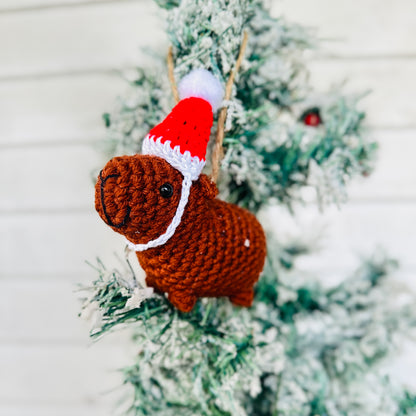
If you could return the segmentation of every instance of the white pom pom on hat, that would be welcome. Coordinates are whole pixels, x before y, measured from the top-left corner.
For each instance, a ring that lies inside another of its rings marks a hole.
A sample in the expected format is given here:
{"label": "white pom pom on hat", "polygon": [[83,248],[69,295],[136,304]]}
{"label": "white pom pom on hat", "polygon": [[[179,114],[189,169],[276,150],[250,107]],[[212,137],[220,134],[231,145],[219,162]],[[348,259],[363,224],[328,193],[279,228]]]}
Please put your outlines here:
{"label": "white pom pom on hat", "polygon": [[179,83],[178,88],[179,95],[181,100],[186,98],[193,97],[202,98],[211,104],[213,112],[217,111],[220,107],[224,96],[224,90],[219,80],[209,71],[205,69],[193,69],[190,73],[183,77]]}

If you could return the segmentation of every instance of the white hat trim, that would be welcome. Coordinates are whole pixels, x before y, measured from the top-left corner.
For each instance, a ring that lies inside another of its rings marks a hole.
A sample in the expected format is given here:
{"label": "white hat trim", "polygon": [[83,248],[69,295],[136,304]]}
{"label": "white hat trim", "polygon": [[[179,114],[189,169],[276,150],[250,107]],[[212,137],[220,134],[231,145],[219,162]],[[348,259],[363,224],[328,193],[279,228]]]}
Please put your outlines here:
{"label": "white hat trim", "polygon": [[155,139],[156,136],[147,135],[143,141],[142,148],[142,154],[149,155],[154,155],[163,158],[172,166],[180,171],[184,176],[188,175],[193,180],[197,180],[205,164],[205,160],[200,160],[198,156],[192,156],[188,150],[182,153],[178,144],[173,149],[171,146],[171,141],[167,140],[161,144],[162,136]]}

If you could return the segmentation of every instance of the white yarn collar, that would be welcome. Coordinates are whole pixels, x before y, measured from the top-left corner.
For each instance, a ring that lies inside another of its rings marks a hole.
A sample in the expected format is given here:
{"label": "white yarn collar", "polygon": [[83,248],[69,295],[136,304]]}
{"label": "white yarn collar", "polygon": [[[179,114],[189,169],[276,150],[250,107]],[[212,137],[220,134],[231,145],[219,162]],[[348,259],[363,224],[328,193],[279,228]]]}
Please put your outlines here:
{"label": "white yarn collar", "polygon": [[192,180],[189,175],[188,175],[183,178],[182,184],[181,195],[179,203],[174,216],[166,231],[161,235],[159,237],[144,244],[135,244],[130,241],[126,238],[128,248],[137,252],[142,251],[162,245],[166,243],[174,234],[177,228],[180,223],[186,206],[188,202],[190,191],[192,184]]}
{"label": "white yarn collar", "polygon": [[143,251],[165,244],[174,234],[181,221],[183,213],[188,202],[192,181],[198,178],[205,164],[205,160],[201,160],[196,156],[191,156],[191,152],[187,151],[181,153],[179,144],[172,149],[171,145],[171,141],[168,140],[161,144],[162,136],[155,139],[155,136],[147,135],[143,141],[142,150],[142,154],[152,155],[160,157],[164,159],[172,166],[177,169],[183,174],[184,178],[182,182],[181,197],[175,215],[172,220],[165,233],[145,244],[134,244],[126,238],[129,249],[136,251]]}
{"label": "white yarn collar", "polygon": [[162,145],[161,141],[163,137],[158,137],[155,141],[155,136],[147,135],[143,141],[142,150],[142,154],[152,155],[160,157],[164,159],[172,166],[177,169],[183,174],[184,178],[182,182],[181,197],[174,217],[165,232],[157,238],[144,244],[134,244],[126,238],[128,248],[137,252],[142,251],[165,244],[174,234],[181,221],[185,208],[188,202],[192,181],[198,178],[205,164],[205,160],[201,160],[196,156],[191,156],[191,152],[187,151],[181,153],[179,144],[172,149],[170,145],[171,141],[167,140]]}

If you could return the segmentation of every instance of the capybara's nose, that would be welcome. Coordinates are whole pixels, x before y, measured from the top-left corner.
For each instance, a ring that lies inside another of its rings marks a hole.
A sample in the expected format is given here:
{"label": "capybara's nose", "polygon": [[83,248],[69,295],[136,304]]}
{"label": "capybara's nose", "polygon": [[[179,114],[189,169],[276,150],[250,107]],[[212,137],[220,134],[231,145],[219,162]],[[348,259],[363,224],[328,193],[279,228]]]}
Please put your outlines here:
{"label": "capybara's nose", "polygon": [[106,175],[103,174],[103,170],[101,170],[99,176],[100,181],[99,196],[103,213],[105,218],[104,220],[110,227],[120,228],[126,225],[130,217],[131,208],[127,205],[125,209],[125,214],[120,220],[120,215],[123,215],[118,208],[115,201],[117,197],[117,193],[115,180],[120,177],[120,173],[114,173]]}

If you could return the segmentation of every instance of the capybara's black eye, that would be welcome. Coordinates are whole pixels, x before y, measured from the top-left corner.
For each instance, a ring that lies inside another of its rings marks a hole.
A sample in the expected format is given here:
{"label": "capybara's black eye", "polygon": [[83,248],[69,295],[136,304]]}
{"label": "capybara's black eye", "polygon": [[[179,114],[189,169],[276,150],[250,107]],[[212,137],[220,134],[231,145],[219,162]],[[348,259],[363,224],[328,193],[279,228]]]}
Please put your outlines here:
{"label": "capybara's black eye", "polygon": [[169,183],[164,183],[159,189],[160,195],[165,198],[170,198],[173,194],[173,186]]}

